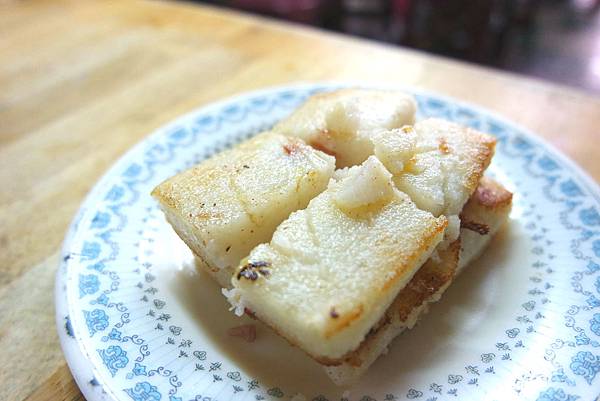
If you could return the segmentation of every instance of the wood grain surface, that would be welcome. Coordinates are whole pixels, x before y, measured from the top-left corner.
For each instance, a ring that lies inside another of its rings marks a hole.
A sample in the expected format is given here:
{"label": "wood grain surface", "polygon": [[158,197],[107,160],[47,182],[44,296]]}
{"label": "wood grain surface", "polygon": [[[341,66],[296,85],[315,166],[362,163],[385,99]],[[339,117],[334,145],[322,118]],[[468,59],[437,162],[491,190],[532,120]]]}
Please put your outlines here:
{"label": "wood grain surface", "polygon": [[54,322],[53,283],[61,240],[82,199],[107,168],[129,148],[159,126],[196,107],[235,94],[257,88],[300,81],[343,80],[414,85],[485,106],[534,131],[578,162],[595,180],[599,180],[600,98],[571,89],[406,50],[187,3],[151,1],[24,1],[0,0],[0,285],[0,345],[3,361],[0,365],[0,400],[71,400],[83,399],[72,379],[60,350]]}

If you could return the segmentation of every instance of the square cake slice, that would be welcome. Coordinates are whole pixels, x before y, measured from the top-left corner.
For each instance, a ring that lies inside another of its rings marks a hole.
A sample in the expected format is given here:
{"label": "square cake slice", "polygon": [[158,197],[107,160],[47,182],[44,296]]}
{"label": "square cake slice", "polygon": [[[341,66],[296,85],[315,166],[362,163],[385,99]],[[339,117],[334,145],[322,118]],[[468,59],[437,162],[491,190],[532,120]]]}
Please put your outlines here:
{"label": "square cake slice", "polygon": [[447,222],[445,217],[436,217],[417,208],[407,195],[394,188],[390,174],[375,157],[370,157],[363,165],[354,167],[338,181],[332,180],[327,190],[312,200],[306,209],[295,212],[278,227],[270,243],[257,246],[242,263],[232,280],[234,289],[226,294],[239,313],[246,310],[270,326],[289,341],[323,364],[340,364],[345,355],[357,348],[371,329],[381,318],[398,293],[411,279],[442,239]]}
{"label": "square cake slice", "polygon": [[307,207],[309,201],[324,190],[334,170],[334,158],[307,145],[300,139],[272,133],[263,133],[232,149],[223,152],[163,182],[153,190],[152,195],[157,199],[169,222],[177,233],[192,250],[206,268],[224,288],[230,286],[232,274],[239,263],[258,244],[269,241],[277,226],[293,211]]}
{"label": "square cake slice", "polygon": [[326,372],[337,385],[347,385],[354,382],[384,353],[394,338],[407,329],[411,329],[428,309],[430,304],[438,301],[457,275],[463,269],[486,248],[492,238],[508,218],[512,203],[512,194],[500,184],[487,177],[483,177],[478,187],[461,212],[463,227],[460,231],[459,239],[443,250],[438,250],[438,258],[431,258],[421,267],[408,284],[401,290],[380,321],[369,333],[358,349],[347,355],[341,365],[325,367]]}
{"label": "square cake slice", "polygon": [[416,103],[412,96],[402,92],[368,89],[342,89],[336,91],[314,95],[288,117],[276,125],[273,130],[286,135],[298,137],[302,139],[312,146],[336,157],[337,167],[346,167],[360,164],[373,154],[373,148],[370,138],[376,131],[397,128],[414,122],[416,110]]}
{"label": "square cake slice", "polygon": [[448,216],[458,215],[478,184],[493,156],[496,141],[493,136],[448,121],[437,119],[428,119],[418,122],[413,126],[380,133],[373,137],[375,154],[394,175],[394,182],[399,189],[409,195],[419,208],[426,210],[437,216],[442,214]]}

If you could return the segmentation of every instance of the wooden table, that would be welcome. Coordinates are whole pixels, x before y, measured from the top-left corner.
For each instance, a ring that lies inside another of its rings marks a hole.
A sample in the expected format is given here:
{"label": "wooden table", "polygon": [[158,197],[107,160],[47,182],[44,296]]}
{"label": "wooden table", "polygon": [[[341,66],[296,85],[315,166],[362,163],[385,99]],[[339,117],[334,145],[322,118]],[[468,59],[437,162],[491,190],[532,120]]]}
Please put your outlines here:
{"label": "wooden table", "polygon": [[0,347],[3,361],[0,365],[0,400],[55,400],[83,398],[72,379],[59,348],[53,313],[53,281],[58,261],[58,251],[66,229],[86,193],[116,159],[155,128],[200,105],[247,90],[290,82],[344,79],[415,85],[483,105],[537,132],[573,158],[597,180],[599,180],[600,98],[571,89],[401,49],[191,4],[148,1],[5,1],[0,1],[0,185]]}

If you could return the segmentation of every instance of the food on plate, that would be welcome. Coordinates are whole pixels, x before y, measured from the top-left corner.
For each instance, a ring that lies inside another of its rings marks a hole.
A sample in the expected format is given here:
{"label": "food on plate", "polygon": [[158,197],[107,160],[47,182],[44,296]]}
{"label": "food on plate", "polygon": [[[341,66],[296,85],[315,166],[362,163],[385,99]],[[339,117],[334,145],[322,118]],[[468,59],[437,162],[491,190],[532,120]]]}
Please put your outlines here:
{"label": "food on plate", "polygon": [[308,144],[336,157],[336,167],[346,167],[360,164],[373,153],[373,147],[370,140],[373,135],[383,129],[399,128],[403,126],[414,122],[416,110],[416,102],[413,97],[403,92],[367,89],[342,89],[333,92],[318,94],[311,97],[293,113],[274,127],[274,131],[287,135],[301,138]]}
{"label": "food on plate", "polygon": [[476,187],[493,156],[495,145],[494,137],[460,125],[439,119],[427,119],[410,126],[405,126],[399,129],[379,131],[371,137],[374,154],[393,175],[393,180],[396,187],[407,194],[419,208],[426,210],[437,216],[443,215],[447,217],[448,223],[444,243],[439,246],[443,249],[458,238],[460,225],[459,213]]}
{"label": "food on plate", "polygon": [[207,270],[224,287],[229,286],[231,276],[241,260],[258,244],[269,241],[276,227],[294,211],[306,207],[309,201],[325,189],[334,169],[334,158],[305,144],[302,140],[273,133],[263,133],[229,150],[222,152],[194,167],[166,180],[153,190],[152,195],[157,199],[169,222]]}
{"label": "food on plate", "polygon": [[[269,132],[261,134],[163,182],[152,191],[173,227],[222,287],[237,315],[246,313],[262,321],[324,366],[334,383],[345,386],[359,378],[401,332],[413,327],[432,302],[437,302],[458,274],[485,249],[491,239],[506,221],[512,205],[512,194],[496,181],[483,176],[494,154],[495,137],[439,118],[415,121],[416,103],[411,96],[400,92],[364,89],[345,89],[313,96]],[[252,333],[239,329],[229,335],[253,338]]]}
{"label": "food on plate", "polygon": [[[371,157],[360,166],[352,167],[346,177],[330,183],[328,189],[312,200],[306,209],[295,212],[277,228],[270,243],[257,246],[242,263],[232,278],[234,289],[227,294],[240,315],[246,308],[285,338],[325,365],[340,364],[346,354],[357,348],[400,291],[428,258],[442,238],[447,224],[445,217],[435,217],[428,212],[419,210],[407,195],[393,187],[391,175],[375,157]],[[348,202],[348,191],[372,193],[377,195],[360,202]]]}
{"label": "food on plate", "polygon": [[512,193],[505,188],[498,182],[488,177],[483,177],[478,187],[461,212],[461,250],[457,274],[461,272],[470,262],[478,257],[485,249],[492,238],[500,229],[507,220],[512,207]]}
{"label": "food on plate", "polygon": [[477,186],[494,153],[495,138],[467,127],[440,119],[428,119],[418,122],[411,127],[407,126],[400,129],[380,132],[373,140],[375,144],[375,154],[394,175],[394,182],[399,189],[407,193],[420,208],[429,211],[437,216],[442,214],[447,216],[458,215],[466,202]]}
{"label": "food on plate", "polygon": [[392,340],[404,331],[413,327],[421,316],[426,313],[431,303],[437,302],[456,276],[471,260],[482,252],[502,225],[508,218],[512,202],[512,194],[496,182],[484,176],[477,189],[465,206],[461,214],[463,225],[460,231],[460,238],[445,249],[438,252],[439,259],[430,258],[417,272],[410,281],[399,293],[384,315],[369,333],[358,348],[346,356],[340,365],[326,367],[326,372],[337,385],[347,385],[357,380],[379,356],[385,353]]}

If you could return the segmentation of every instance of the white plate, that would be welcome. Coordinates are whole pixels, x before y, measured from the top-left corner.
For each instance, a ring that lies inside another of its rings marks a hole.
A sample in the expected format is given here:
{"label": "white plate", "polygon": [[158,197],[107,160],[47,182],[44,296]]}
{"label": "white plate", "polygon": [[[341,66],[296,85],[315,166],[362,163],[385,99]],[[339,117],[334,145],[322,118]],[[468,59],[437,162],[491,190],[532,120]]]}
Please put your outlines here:
{"label": "white plate", "polygon": [[[479,108],[447,98],[410,89],[418,99],[421,116],[439,116],[495,134],[500,139],[490,172],[515,193],[514,208],[508,226],[492,243],[486,255],[462,274],[416,328],[401,336],[358,384],[346,390],[334,387],[316,364],[256,322],[234,317],[216,285],[194,269],[191,253],[172,231],[148,193],[164,179],[272,125],[316,91],[330,90],[341,85],[320,84],[283,87],[243,95],[193,112],[158,130],[128,153],[100,180],[83,204],[65,240],[62,263],[56,281],[57,323],[63,349],[76,380],[88,400],[210,400],[233,401],[288,400],[298,393],[313,401],[356,400],[506,400],[513,399],[554,401],[591,400],[600,393],[600,197],[598,186],[569,160],[522,129]],[[248,323],[256,324],[258,336],[253,344],[227,334],[229,328]]]}

